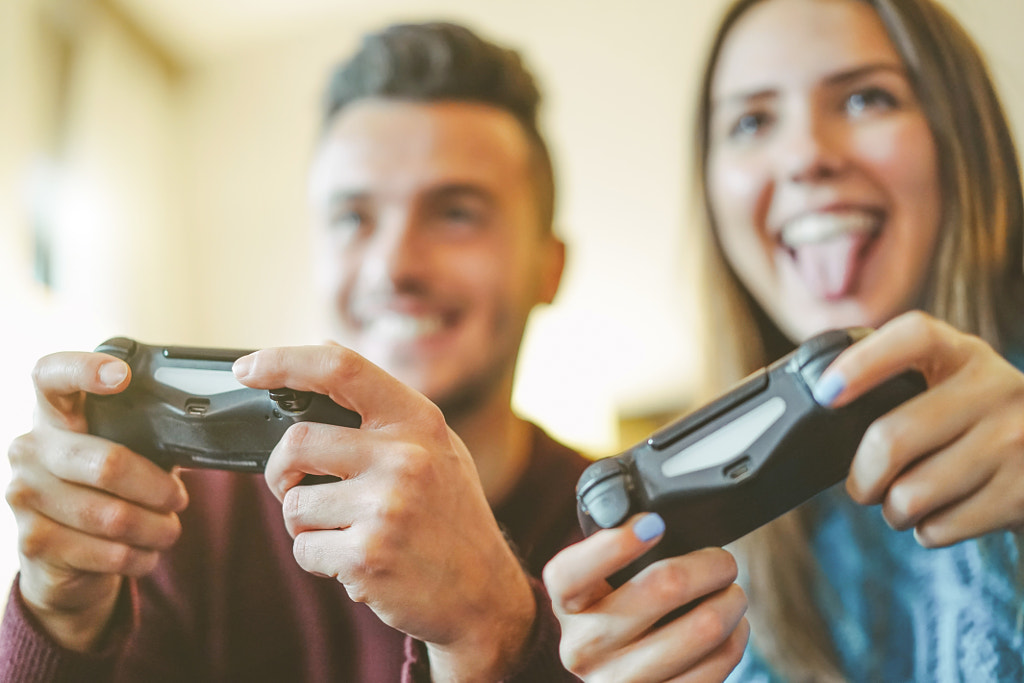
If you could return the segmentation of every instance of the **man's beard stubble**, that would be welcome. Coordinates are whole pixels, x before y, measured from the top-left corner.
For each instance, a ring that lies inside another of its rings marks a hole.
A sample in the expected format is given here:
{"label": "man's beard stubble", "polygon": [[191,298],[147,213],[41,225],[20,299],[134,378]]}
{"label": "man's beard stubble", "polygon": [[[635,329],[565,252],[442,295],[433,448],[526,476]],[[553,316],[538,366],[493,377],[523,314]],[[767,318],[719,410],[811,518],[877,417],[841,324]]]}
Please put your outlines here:
{"label": "man's beard stubble", "polygon": [[434,402],[441,411],[447,423],[451,426],[471,417],[490,402],[496,394],[503,391],[507,377],[511,377],[515,362],[514,358],[512,362],[513,368],[508,368],[506,364],[496,363],[486,368],[482,373],[472,376],[442,395],[428,398]]}

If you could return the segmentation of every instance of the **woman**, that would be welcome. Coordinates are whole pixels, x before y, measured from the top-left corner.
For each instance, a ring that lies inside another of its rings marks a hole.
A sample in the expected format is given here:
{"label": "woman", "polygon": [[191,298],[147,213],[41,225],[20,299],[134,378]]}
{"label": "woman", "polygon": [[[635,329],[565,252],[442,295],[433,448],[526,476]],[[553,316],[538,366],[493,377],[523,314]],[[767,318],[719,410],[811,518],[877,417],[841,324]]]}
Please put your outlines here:
{"label": "woman", "polygon": [[[821,404],[841,406],[894,373],[913,367],[925,374],[930,390],[875,422],[858,447],[848,481],[746,538],[735,547],[744,568],[753,638],[733,677],[738,680],[1024,680],[1024,595],[1016,538],[1010,531],[1024,525],[1024,377],[1019,370],[1024,342],[1024,206],[1016,152],[989,75],[978,51],[956,22],[931,0],[740,0],[725,16],[712,49],[698,115],[698,175],[711,233],[707,296],[720,389],[824,329],[861,324],[880,329],[838,359],[823,376],[815,395]],[[544,575],[563,628],[562,655],[568,667],[589,680],[667,680],[686,672],[686,680],[723,680],[736,665],[747,639],[746,601],[734,582],[736,568],[725,550],[711,549],[658,563],[615,592],[601,579],[657,542],[661,520],[648,516],[570,547],[550,563]],[[700,605],[666,625],[656,623],[675,607],[702,597]]]}

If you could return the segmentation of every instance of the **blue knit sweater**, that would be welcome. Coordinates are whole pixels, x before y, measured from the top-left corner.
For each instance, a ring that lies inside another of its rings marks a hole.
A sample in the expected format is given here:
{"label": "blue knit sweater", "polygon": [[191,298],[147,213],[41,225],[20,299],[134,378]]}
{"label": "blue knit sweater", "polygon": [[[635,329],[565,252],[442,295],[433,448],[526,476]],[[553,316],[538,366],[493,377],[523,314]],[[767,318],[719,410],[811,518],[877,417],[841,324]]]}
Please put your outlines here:
{"label": "blue knit sweater", "polygon": [[[821,570],[821,579],[807,598],[815,600],[829,628],[843,674],[851,683],[954,682],[1024,682],[1024,584],[1018,538],[1009,533],[997,533],[942,549],[925,549],[916,542],[911,532],[896,532],[886,524],[879,506],[864,507],[852,502],[841,483],[809,501],[811,519],[816,521],[810,541]],[[786,680],[772,671],[752,645],[728,682],[774,683]]]}
{"label": "blue knit sweater", "polygon": [[[814,596],[829,627],[843,673],[851,683],[882,683],[912,681],[943,682],[1024,681],[1024,634],[1021,621],[1024,616],[1024,594],[1017,580],[1018,547],[1011,533],[994,534],[947,548],[928,550],[918,545],[910,532],[896,532],[887,526],[878,507],[864,508],[851,501],[840,484],[807,504],[815,506],[819,521],[811,544],[823,571]],[[772,683],[785,680],[772,672],[751,645],[729,681]]]}

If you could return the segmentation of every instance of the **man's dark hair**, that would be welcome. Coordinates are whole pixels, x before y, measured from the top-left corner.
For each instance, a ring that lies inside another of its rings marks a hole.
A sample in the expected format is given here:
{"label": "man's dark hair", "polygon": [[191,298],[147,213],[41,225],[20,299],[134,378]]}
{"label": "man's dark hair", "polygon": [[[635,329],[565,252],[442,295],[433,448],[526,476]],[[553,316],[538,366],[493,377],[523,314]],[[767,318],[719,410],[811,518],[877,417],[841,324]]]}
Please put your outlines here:
{"label": "man's dark hair", "polygon": [[397,24],[364,36],[358,52],[336,68],[330,79],[325,99],[322,126],[325,131],[347,105],[366,98],[382,98],[425,102],[442,101],[461,101],[485,104],[507,112],[517,120],[526,134],[531,147],[530,169],[542,227],[549,230],[553,224],[555,197],[552,162],[545,142],[538,129],[537,116],[541,96],[533,77],[524,65],[518,53],[485,40],[464,26],[441,22],[418,24]]}

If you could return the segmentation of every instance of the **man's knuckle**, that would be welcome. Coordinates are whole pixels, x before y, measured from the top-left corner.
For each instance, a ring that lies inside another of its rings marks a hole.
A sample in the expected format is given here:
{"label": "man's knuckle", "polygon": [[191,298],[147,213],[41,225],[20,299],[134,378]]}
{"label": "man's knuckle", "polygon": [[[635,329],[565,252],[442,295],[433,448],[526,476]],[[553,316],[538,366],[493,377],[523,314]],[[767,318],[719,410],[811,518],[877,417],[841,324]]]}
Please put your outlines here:
{"label": "man's knuckle", "polygon": [[97,510],[96,521],[98,530],[101,534],[110,539],[122,539],[132,530],[137,528],[138,521],[130,505],[119,501],[107,502]]}
{"label": "man's knuckle", "polygon": [[315,544],[311,543],[309,535],[301,532],[294,537],[292,546],[293,556],[296,561],[304,570],[309,571],[315,568]]}
{"label": "man's knuckle", "polygon": [[304,451],[314,438],[314,432],[313,423],[301,421],[293,424],[286,430],[281,440],[281,446],[286,452],[294,454],[300,453]]}
{"label": "man's knuckle", "polygon": [[377,507],[377,516],[383,528],[400,528],[416,515],[417,508],[409,503],[406,497],[397,492],[384,498]]}
{"label": "man's knuckle", "polygon": [[43,385],[53,358],[48,355],[36,360],[30,373],[31,380],[34,386],[38,388]]}
{"label": "man's knuckle", "polygon": [[345,347],[332,347],[326,357],[325,361],[324,374],[330,379],[333,384],[344,386],[354,382],[362,371],[362,363],[358,362],[359,356],[353,351]]}
{"label": "man's knuckle", "polygon": [[285,494],[282,501],[282,512],[285,519],[289,521],[294,521],[298,519],[304,506],[305,498],[305,487],[299,486],[295,486],[288,490]]}
{"label": "man's knuckle", "polygon": [[37,440],[34,434],[30,432],[16,437],[11,443],[8,449],[8,459],[12,466],[17,466],[30,461],[33,458],[37,448]]}
{"label": "man's knuckle", "polygon": [[71,447],[71,458],[80,459],[85,463],[85,473],[86,483],[108,491],[113,485],[124,478],[130,465],[131,452],[123,447],[115,445],[104,449],[98,449],[88,448],[76,445]]}
{"label": "man's knuckle", "polygon": [[182,529],[180,519],[177,514],[170,514],[161,538],[156,541],[154,545],[159,550],[165,550],[173,546],[180,537]]}
{"label": "man's knuckle", "polygon": [[421,408],[420,417],[426,430],[427,436],[437,443],[447,443],[450,439],[449,427],[441,410],[436,404],[429,402],[425,402]]}
{"label": "man's knuckle", "polygon": [[51,544],[51,537],[48,531],[41,525],[33,521],[22,526],[19,538],[19,550],[21,554],[30,559],[35,559],[43,557],[46,553]]}
{"label": "man's knuckle", "polygon": [[351,600],[356,603],[367,603],[371,598],[371,594],[361,582],[355,581],[351,582],[345,583],[345,588],[348,595]]}
{"label": "man's knuckle", "polygon": [[376,577],[382,575],[388,566],[391,555],[386,543],[377,535],[371,535],[366,538],[363,543],[359,544],[355,550],[352,563],[357,574],[365,579]]}
{"label": "man's knuckle", "polygon": [[560,657],[565,667],[574,674],[585,677],[593,671],[594,650],[591,635],[583,633],[578,623],[575,628],[566,628],[563,633],[560,645]]}
{"label": "man's knuckle", "polygon": [[[399,480],[399,487],[421,487],[429,485],[437,479],[435,456],[420,444],[407,443],[396,447],[397,460],[400,464],[396,474]],[[413,490],[408,488],[399,488],[399,490]]]}
{"label": "man's knuckle", "polygon": [[36,505],[38,501],[38,494],[34,488],[25,484],[20,478],[14,477],[8,484],[5,491],[5,498],[9,506],[14,510],[22,510],[33,509]]}
{"label": "man's knuckle", "polygon": [[561,603],[564,598],[561,590],[564,583],[564,571],[558,556],[551,560],[542,568],[541,575],[542,580],[552,600]]}
{"label": "man's knuckle", "polygon": [[102,566],[110,573],[124,575],[131,575],[135,573],[136,563],[137,558],[135,549],[125,544],[119,543],[111,543],[101,554],[101,560]]}
{"label": "man's knuckle", "polygon": [[122,570],[116,573],[126,576],[140,577],[149,573],[155,568],[158,563],[160,558],[159,553],[155,551],[141,550],[129,548],[124,555]]}

